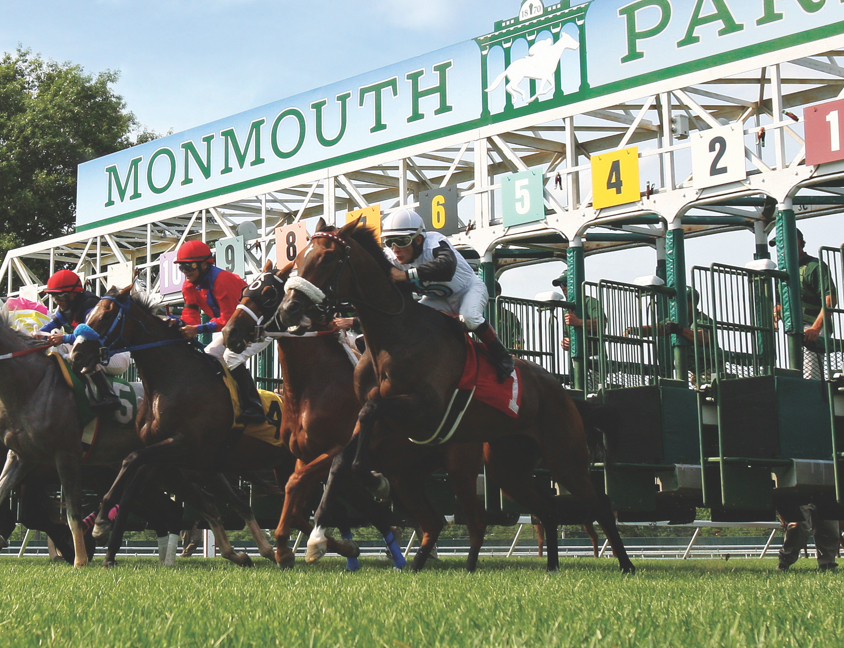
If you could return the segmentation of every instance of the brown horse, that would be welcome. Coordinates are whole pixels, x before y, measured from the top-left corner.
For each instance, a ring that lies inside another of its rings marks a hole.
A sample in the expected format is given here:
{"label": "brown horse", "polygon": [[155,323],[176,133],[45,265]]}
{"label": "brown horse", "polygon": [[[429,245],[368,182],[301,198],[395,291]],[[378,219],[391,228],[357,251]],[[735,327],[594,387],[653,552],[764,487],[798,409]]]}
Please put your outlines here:
{"label": "brown horse", "polygon": [[[262,556],[275,561],[273,549],[260,529],[248,504],[237,497],[221,473],[274,469],[280,485],[286,482],[295,461],[287,449],[243,434],[243,428],[234,428],[234,410],[229,390],[221,377],[222,369],[218,362],[184,339],[172,320],[162,320],[154,314],[152,305],[145,299],[131,296],[131,286],[119,291],[112,288],[87,317],[87,325],[76,330],[85,339],[78,339],[70,355],[76,370],[91,371],[98,361],[102,347],[110,351],[127,348],[131,350],[145,388],[145,396],[136,421],[137,433],[145,447],[126,457],[118,477],[105,497],[97,522],[97,527],[109,526],[105,514],[130,486],[133,490],[151,467],[163,467],[158,476],[170,480],[168,488],[177,492],[197,509],[214,531],[223,557],[243,566],[252,566],[248,555],[235,552],[226,535],[219,512],[212,502],[182,477],[183,471],[202,472],[216,489],[215,495],[224,498],[246,522]],[[340,543],[339,552],[354,555],[359,551],[355,545]],[[310,531],[310,524],[301,524],[302,531]]]}
{"label": "brown horse", "polygon": [[[354,384],[355,368],[348,353],[330,329],[308,338],[282,333],[276,334],[283,379],[282,437],[298,460],[294,474],[288,480],[283,512],[276,533],[278,563],[292,565],[293,555],[288,546],[291,511],[300,511],[316,486],[327,479],[332,461],[347,444],[354,429],[360,407]],[[476,494],[476,478],[482,466],[482,444],[465,444],[435,448],[418,446],[397,435],[386,435],[373,443],[373,467],[387,478],[393,490],[422,528],[421,546],[413,561],[413,571],[421,569],[436,543],[444,525],[442,516],[432,506],[426,492],[426,482],[434,469],[444,464],[457,499],[466,516],[470,535],[470,549],[466,570],[475,570],[485,531],[484,513]],[[283,287],[292,265],[274,273],[271,261],[252,284],[245,289],[238,309],[223,330],[224,341],[231,350],[239,353],[256,338],[256,323],[270,321],[269,331],[279,331],[272,323],[284,293]],[[344,498],[350,501],[350,493],[356,493],[351,503],[363,513],[368,511],[384,536],[390,531],[387,519],[366,502],[372,498],[351,479],[343,486]],[[374,380],[370,356],[366,354],[360,359],[361,373]]]}
{"label": "brown horse", "polygon": [[[82,427],[73,390],[67,385],[57,362],[43,353],[44,347],[25,334],[15,331],[6,317],[0,315],[0,354],[13,356],[0,361],[0,401],[4,404],[0,431],[3,435],[3,445],[13,451],[7,457],[0,480],[0,503],[5,502],[14,488],[35,471],[45,469],[56,471],[65,497],[67,517],[74,547],[66,555],[74,555],[74,566],[86,566],[88,559],[82,523],[81,495],[83,471]],[[119,424],[112,414],[102,418],[97,442],[86,459],[86,474],[103,466],[116,466],[128,453],[141,446],[131,426]],[[165,525],[174,533],[178,533],[178,525]],[[5,540],[0,536],[0,546],[5,545]],[[126,409],[134,406],[126,401]]]}
{"label": "brown horse", "polygon": [[[414,440],[444,442],[438,435],[445,414],[464,367],[467,341],[459,322],[413,300],[409,292],[391,280],[391,266],[373,232],[353,222],[339,229],[320,222],[307,247],[298,255],[280,309],[284,325],[307,327],[313,307],[328,297],[353,303],[361,323],[376,376],[375,386],[364,396],[355,435],[339,458],[362,475],[368,470],[372,433],[386,425]],[[537,489],[531,474],[541,457],[553,478],[578,500],[584,509],[576,511],[580,519],[595,519],[601,524],[625,574],[634,571],[618,531],[609,498],[596,492],[589,474],[590,453],[582,420],[572,398],[551,374],[531,362],[517,360],[522,397],[518,418],[514,419],[481,402],[472,401],[452,432],[448,442],[488,442],[487,473],[510,497],[538,517],[548,533],[548,570],[557,571],[559,564],[556,529],[563,516],[562,505]],[[330,478],[322,502],[329,502],[337,495]],[[316,516],[317,527],[323,512],[321,504]]]}

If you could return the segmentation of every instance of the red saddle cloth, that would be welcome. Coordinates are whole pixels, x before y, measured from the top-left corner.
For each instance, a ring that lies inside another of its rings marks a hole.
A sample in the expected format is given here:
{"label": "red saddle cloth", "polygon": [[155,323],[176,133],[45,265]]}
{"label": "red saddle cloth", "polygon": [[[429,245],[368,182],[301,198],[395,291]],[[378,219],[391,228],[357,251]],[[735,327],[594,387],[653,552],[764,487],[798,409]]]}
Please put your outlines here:
{"label": "red saddle cloth", "polygon": [[496,370],[489,358],[486,348],[480,343],[474,342],[466,335],[466,361],[461,379],[458,385],[458,389],[474,390],[474,398],[495,408],[513,418],[517,418],[521,402],[521,389],[520,372],[518,366],[504,383],[499,383],[497,377]]}

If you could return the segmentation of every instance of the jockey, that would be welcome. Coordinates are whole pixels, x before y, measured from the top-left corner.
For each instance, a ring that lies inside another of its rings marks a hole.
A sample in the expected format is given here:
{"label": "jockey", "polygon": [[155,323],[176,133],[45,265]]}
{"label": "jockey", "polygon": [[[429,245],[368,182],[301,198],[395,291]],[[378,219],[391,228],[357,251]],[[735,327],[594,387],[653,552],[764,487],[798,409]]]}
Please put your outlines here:
{"label": "jockey", "polygon": [[484,311],[489,298],[485,285],[476,275],[463,256],[459,254],[446,237],[437,232],[426,232],[422,218],[412,210],[402,209],[386,217],[382,224],[382,238],[385,248],[385,254],[394,266],[392,273],[393,280],[398,282],[407,281],[412,283],[415,291],[423,295],[420,303],[459,318],[467,330],[472,331],[484,344],[496,369],[499,382],[504,382],[514,370],[515,362],[513,357],[500,341],[496,333],[484,316]]}
{"label": "jockey", "polygon": [[[57,347],[63,344],[73,344],[77,338],[72,333],[76,326],[85,322],[87,315],[99,302],[100,298],[92,292],[84,290],[79,276],[70,270],[64,269],[56,272],[49,279],[45,292],[51,295],[56,302],[58,309],[50,321],[43,325],[40,330],[51,344]],[[99,401],[91,405],[93,410],[115,410],[121,407],[120,399],[114,393],[102,367],[98,365],[97,370],[90,375],[99,395]],[[125,365],[123,371],[128,367],[128,356]],[[67,335],[64,331],[70,331]]]}
{"label": "jockey", "polygon": [[[210,247],[199,239],[184,242],[178,249],[176,263],[186,279],[182,287],[185,306],[181,318],[187,325],[181,330],[186,337],[191,338],[203,333],[220,333],[235,311],[246,283],[237,275],[214,265]],[[237,385],[243,413],[237,418],[239,423],[259,423],[265,420],[262,403],[254,381],[245,364],[245,360],[267,347],[271,340],[251,345],[241,354],[234,353],[225,348],[222,338],[218,334],[206,348],[205,352],[226,363]],[[210,317],[210,321],[202,325],[200,310]]]}

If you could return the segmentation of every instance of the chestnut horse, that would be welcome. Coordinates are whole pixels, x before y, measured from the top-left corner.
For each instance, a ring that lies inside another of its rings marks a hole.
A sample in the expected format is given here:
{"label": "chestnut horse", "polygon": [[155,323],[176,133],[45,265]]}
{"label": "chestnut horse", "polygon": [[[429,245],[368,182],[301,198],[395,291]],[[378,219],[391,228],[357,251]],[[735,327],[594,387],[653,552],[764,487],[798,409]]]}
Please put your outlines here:
{"label": "chestnut horse", "polygon": [[[222,556],[241,566],[252,566],[248,554],[235,552],[226,535],[219,512],[210,500],[182,476],[182,471],[194,471],[204,474],[216,488],[215,495],[224,498],[246,522],[262,556],[275,562],[273,549],[260,529],[248,504],[237,497],[221,473],[275,468],[280,487],[287,480],[295,461],[287,449],[243,434],[243,428],[234,428],[234,410],[229,390],[221,376],[222,368],[218,362],[182,337],[174,321],[157,318],[148,299],[131,295],[131,286],[121,290],[112,288],[89,314],[85,325],[77,329],[79,335],[71,353],[74,370],[92,371],[102,354],[124,349],[131,351],[144,385],[145,395],[136,421],[137,433],[145,447],[126,457],[120,472],[103,501],[95,530],[109,526],[105,514],[119,499],[127,488],[135,489],[150,467],[161,467],[158,477],[171,480],[169,487],[194,506],[209,523],[216,536]],[[338,553],[354,557],[360,552],[354,543],[338,542]],[[306,533],[312,527],[304,520],[297,525]]]}
{"label": "chestnut horse", "polygon": [[[290,267],[274,272],[270,261],[261,274],[244,290],[239,307],[222,331],[226,345],[237,354],[256,339],[256,325],[268,322],[266,328],[276,338],[283,379],[282,436],[298,460],[294,474],[288,480],[283,512],[276,533],[278,563],[293,564],[293,555],[288,545],[291,511],[300,510],[316,486],[327,479],[332,460],[347,444],[354,429],[360,407],[354,386],[355,367],[348,352],[331,329],[306,338],[278,331],[276,317]],[[475,571],[485,531],[484,513],[476,493],[477,476],[482,466],[482,444],[464,444],[435,449],[418,446],[397,435],[389,435],[374,442],[373,449],[373,468],[383,474],[422,530],[421,546],[411,566],[415,572],[423,567],[443,528],[443,518],[434,508],[426,495],[426,483],[432,471],[444,464],[456,497],[467,518],[471,542],[466,570]],[[372,509],[371,496],[350,478],[343,487],[344,499],[348,500],[389,538],[389,524],[382,512]],[[404,559],[401,553],[392,551],[395,566],[401,567]],[[371,358],[365,353],[358,363],[371,368]],[[311,554],[311,562],[320,555]],[[366,374],[375,379],[371,369]]]}
{"label": "chestnut horse", "polygon": [[[337,230],[321,221],[307,246],[297,255],[280,309],[283,324],[289,327],[307,327],[310,323],[309,313],[327,298],[352,302],[362,326],[376,379],[373,388],[363,395],[356,433],[338,458],[342,467],[349,466],[364,479],[370,463],[370,445],[374,431],[389,427],[418,442],[487,442],[487,473],[507,495],[538,517],[546,529],[549,572],[559,569],[557,529],[564,512],[562,505],[536,487],[531,474],[541,458],[555,480],[581,504],[576,513],[582,519],[596,519],[601,525],[625,573],[635,572],[619,534],[609,498],[597,492],[589,476],[590,453],[583,421],[569,394],[551,374],[532,362],[517,360],[522,398],[517,419],[474,399],[458,423],[444,440],[440,435],[444,416],[464,369],[467,339],[460,322],[413,300],[409,289],[391,281],[391,267],[373,231],[355,221]],[[337,496],[331,475],[314,522],[319,528],[324,504]]]}

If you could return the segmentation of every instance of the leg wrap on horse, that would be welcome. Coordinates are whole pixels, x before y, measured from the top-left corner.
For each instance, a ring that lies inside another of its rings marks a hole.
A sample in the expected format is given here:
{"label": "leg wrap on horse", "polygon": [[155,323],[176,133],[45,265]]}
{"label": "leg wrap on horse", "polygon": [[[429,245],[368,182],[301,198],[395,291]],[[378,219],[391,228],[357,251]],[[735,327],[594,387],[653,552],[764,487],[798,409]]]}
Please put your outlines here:
{"label": "leg wrap on horse", "polygon": [[384,541],[392,556],[395,568],[400,570],[404,568],[406,564],[406,560],[401,549],[398,544],[392,531],[390,531],[384,536]]}
{"label": "leg wrap on horse", "polygon": [[[359,561],[357,557],[347,557],[347,570],[351,572],[356,571],[360,569],[360,565]],[[341,533],[341,539],[352,541],[353,539],[353,533],[350,531],[348,532]]]}

